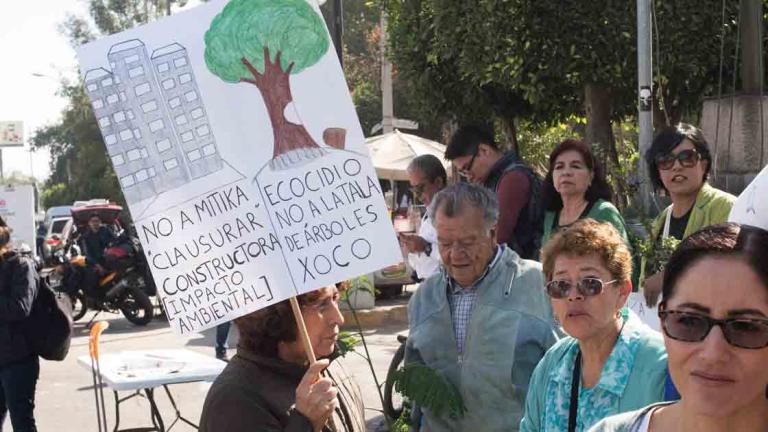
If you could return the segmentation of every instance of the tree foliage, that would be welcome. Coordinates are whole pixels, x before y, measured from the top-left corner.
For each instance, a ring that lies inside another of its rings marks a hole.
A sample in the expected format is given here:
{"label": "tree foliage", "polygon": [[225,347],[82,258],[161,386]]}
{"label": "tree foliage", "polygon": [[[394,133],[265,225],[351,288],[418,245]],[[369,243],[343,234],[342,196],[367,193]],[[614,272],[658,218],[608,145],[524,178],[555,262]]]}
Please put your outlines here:
{"label": "tree foliage", "polygon": [[326,53],[330,44],[322,19],[305,0],[232,0],[226,5],[221,13],[216,16],[205,36],[205,58],[208,69],[225,81],[235,83],[251,75],[241,59],[247,58],[261,74],[265,72],[265,47],[272,57],[280,53],[281,68],[284,72],[292,65],[291,73],[297,73],[314,64]]}
{"label": "tree foliage", "polygon": [[[369,136],[374,125],[382,123],[381,56],[380,42],[381,38],[380,20],[382,8],[374,1],[345,1],[343,8],[344,31],[343,36],[343,65],[345,77],[364,133]],[[408,80],[403,78],[399,64],[393,64],[392,72],[394,113],[396,118],[405,119],[418,119],[420,135],[434,139],[440,139],[440,116],[432,116],[434,110],[422,106],[423,98],[413,92]],[[333,19],[329,0],[322,9],[327,23]]]}
{"label": "tree foliage", "polygon": [[[438,115],[462,119],[487,116],[506,117],[512,116],[538,123],[554,123],[585,112],[585,90],[589,84],[606,89],[609,120],[623,118],[636,112],[637,68],[636,2],[617,1],[601,2],[552,2],[532,0],[480,0],[469,2],[458,0],[389,0],[383,3],[390,13],[391,55],[426,106],[433,106]],[[657,48],[660,61],[654,71],[659,95],[674,118],[686,111],[697,111],[703,97],[712,95],[713,84],[717,84],[721,34],[725,37],[725,77],[732,73],[732,59],[737,3],[726,2],[725,25],[721,24],[721,1],[682,0],[673,2],[653,0],[659,35]]]}
{"label": "tree foliage", "polygon": [[[445,5],[446,1],[431,0],[427,1],[402,0],[385,2],[388,14],[389,54],[396,65],[399,75],[407,80],[410,92],[415,96],[417,109],[421,119],[429,119],[435,121],[454,119],[459,122],[485,120],[493,115],[491,99],[470,75],[464,74],[460,67],[461,53],[460,44],[462,29],[468,30],[467,26],[459,25],[452,28],[457,34],[449,35],[451,24],[443,15],[451,13],[450,8],[455,5]],[[465,2],[455,1],[459,6]]]}

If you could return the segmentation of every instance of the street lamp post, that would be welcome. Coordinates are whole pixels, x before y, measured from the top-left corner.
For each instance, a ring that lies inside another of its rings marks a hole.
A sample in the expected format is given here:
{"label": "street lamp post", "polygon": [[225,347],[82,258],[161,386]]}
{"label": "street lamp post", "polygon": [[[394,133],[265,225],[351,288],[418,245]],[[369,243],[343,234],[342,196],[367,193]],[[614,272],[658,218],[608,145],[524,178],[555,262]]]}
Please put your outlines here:
{"label": "street lamp post", "polygon": [[652,110],[653,93],[652,88],[651,26],[651,0],[637,0],[637,23],[638,29],[637,33],[638,79],[638,121],[639,125],[638,148],[640,155],[637,172],[640,185],[640,200],[644,212],[647,216],[651,209],[651,197],[652,191],[649,176],[646,171],[644,163],[646,154],[650,147],[653,135]]}

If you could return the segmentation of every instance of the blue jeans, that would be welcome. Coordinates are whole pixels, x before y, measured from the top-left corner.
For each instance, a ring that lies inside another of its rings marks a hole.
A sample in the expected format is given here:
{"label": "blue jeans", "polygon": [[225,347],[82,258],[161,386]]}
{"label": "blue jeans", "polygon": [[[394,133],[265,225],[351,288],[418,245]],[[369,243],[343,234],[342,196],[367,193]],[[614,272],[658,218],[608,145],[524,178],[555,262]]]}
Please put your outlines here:
{"label": "blue jeans", "polygon": [[216,328],[216,336],[215,347],[216,353],[226,353],[227,347],[227,341],[231,324],[232,323],[228,321],[218,325]]}
{"label": "blue jeans", "polygon": [[13,432],[37,432],[34,416],[34,400],[36,383],[39,376],[39,357],[34,357],[0,367],[0,432],[6,416],[9,411]]}

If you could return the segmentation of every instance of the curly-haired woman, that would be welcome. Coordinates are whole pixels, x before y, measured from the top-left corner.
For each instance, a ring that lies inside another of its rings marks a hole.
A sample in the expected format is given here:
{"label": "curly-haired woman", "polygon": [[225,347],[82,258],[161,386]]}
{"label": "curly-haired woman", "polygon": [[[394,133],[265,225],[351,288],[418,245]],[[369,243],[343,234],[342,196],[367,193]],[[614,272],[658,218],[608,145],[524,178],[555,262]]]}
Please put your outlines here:
{"label": "curly-haired woman", "polygon": [[201,418],[201,432],[248,432],[252,431],[329,432],[343,431],[354,432],[365,430],[363,408],[358,385],[346,373],[337,358],[336,341],[344,320],[338,306],[339,292],[334,285],[298,296],[298,299],[312,347],[319,360],[312,364],[308,362],[288,300],[234,320],[240,335],[237,353],[212,386],[206,398]]}

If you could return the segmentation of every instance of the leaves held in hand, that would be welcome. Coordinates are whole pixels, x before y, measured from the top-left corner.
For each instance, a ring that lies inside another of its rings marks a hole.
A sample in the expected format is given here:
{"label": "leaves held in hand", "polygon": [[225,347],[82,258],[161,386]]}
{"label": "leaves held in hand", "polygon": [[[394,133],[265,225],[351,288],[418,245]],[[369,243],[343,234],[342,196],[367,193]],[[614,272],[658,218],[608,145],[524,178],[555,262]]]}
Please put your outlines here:
{"label": "leaves held in hand", "polygon": [[456,387],[450,382],[438,371],[421,364],[413,363],[404,366],[394,374],[395,389],[420,407],[429,409],[437,416],[449,415],[455,418],[461,418],[466,411],[461,395]]}
{"label": "leaves held in hand", "polygon": [[678,248],[680,241],[673,237],[664,237],[657,241],[648,240],[640,242],[639,247],[641,254],[646,260],[645,275],[652,275],[662,270],[669,260],[676,249]]}

